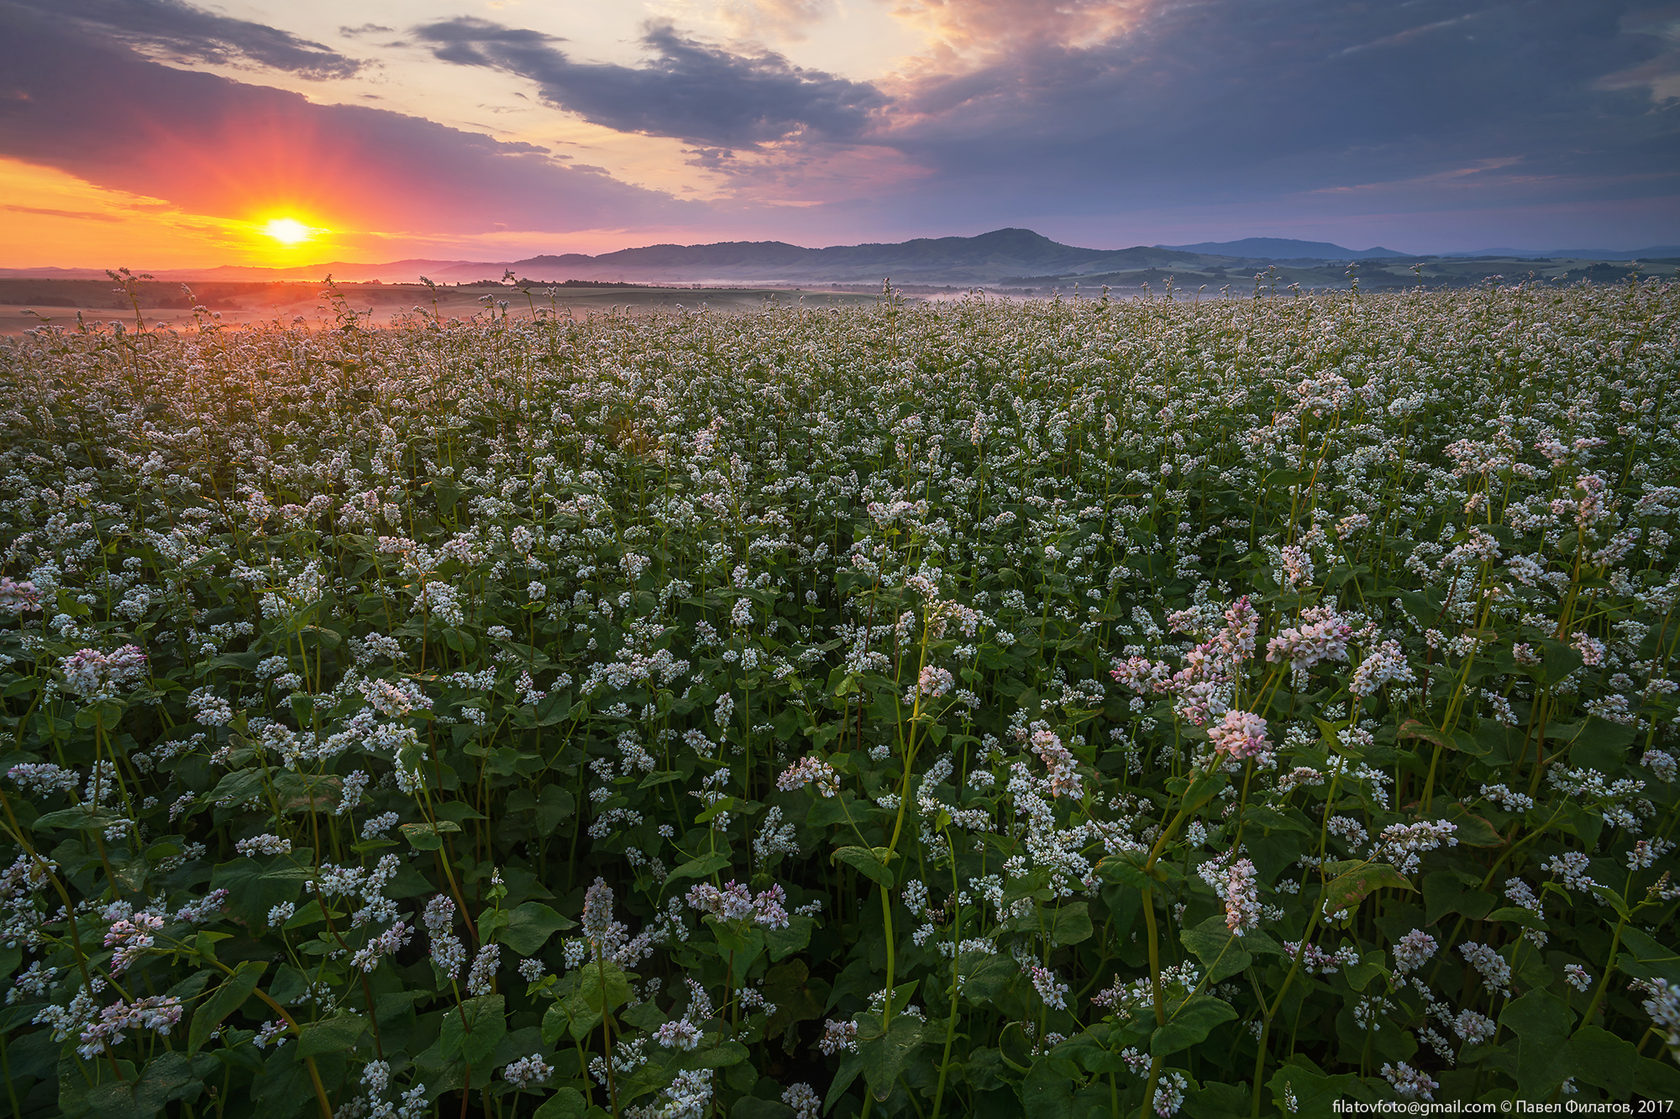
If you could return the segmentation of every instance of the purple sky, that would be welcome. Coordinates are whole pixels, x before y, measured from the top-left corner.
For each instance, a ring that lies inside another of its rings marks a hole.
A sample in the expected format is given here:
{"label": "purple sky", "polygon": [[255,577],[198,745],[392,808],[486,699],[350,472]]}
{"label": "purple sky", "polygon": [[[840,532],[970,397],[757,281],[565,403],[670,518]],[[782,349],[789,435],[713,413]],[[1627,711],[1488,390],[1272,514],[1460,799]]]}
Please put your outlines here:
{"label": "purple sky", "polygon": [[[529,0],[230,1],[212,9],[177,0],[0,0],[0,266],[110,264],[114,254],[141,265],[424,256],[491,258],[669,242],[782,239],[813,246],[1028,226],[1060,241],[1099,248],[1275,235],[1430,253],[1501,246],[1631,248],[1680,242],[1680,4],[1616,0],[1266,0],[630,0],[614,6]],[[314,228],[313,240],[288,249],[260,232],[276,216]]]}

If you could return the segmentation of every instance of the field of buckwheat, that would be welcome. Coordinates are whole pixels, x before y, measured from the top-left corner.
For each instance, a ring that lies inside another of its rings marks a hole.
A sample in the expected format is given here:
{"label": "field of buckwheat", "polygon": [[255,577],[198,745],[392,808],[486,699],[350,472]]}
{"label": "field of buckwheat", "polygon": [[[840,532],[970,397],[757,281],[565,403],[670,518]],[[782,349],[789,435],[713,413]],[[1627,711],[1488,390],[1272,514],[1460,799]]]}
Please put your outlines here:
{"label": "field of buckwheat", "polygon": [[13,1115],[656,1117],[1324,1115],[1335,1101],[1623,1101],[1680,1097],[1677,644],[1680,640],[1680,284],[1648,281],[1607,288],[1499,287],[1461,293],[908,305],[889,295],[874,309],[414,323],[392,328],[36,331],[0,346],[0,1069]]}

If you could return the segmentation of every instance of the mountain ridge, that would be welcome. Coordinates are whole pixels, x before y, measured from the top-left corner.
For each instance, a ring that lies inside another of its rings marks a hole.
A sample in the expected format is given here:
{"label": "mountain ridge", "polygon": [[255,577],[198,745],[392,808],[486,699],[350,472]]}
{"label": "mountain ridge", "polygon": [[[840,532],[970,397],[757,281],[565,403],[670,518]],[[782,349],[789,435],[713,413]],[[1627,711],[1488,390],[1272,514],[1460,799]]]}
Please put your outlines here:
{"label": "mountain ridge", "polygon": [[1154,247],[1211,255],[1273,260],[1393,259],[1409,258],[1414,255],[1378,246],[1363,250],[1354,250],[1334,243],[1283,238],[1250,237],[1233,241],[1196,243],[1183,245],[1158,245]]}
{"label": "mountain ridge", "polygon": [[[886,278],[899,285],[946,287],[1017,286],[1034,287],[1148,283],[1173,276],[1217,286],[1243,283],[1270,264],[1313,273],[1302,281],[1314,286],[1340,282],[1349,261],[1368,262],[1361,276],[1375,280],[1385,265],[1401,262],[1541,259],[1546,256],[1583,263],[1680,258],[1680,248],[1532,253],[1504,250],[1475,253],[1415,255],[1380,246],[1358,251],[1330,242],[1254,237],[1234,241],[1096,249],[1063,244],[1027,228],[1005,227],[977,235],[917,238],[904,241],[806,247],[779,241],[724,241],[701,244],[652,244],[596,254],[541,254],[505,261],[415,258],[373,264],[337,261],[285,268],[228,265],[211,268],[159,270],[152,275],[164,281],[319,281],[325,275],[342,282],[412,283],[424,277],[438,283],[500,282],[510,271],[516,279],[536,284],[566,282],[778,287],[879,284]],[[0,269],[0,277],[105,278],[100,269]],[[1411,271],[1389,277],[1396,285],[1413,282]]]}

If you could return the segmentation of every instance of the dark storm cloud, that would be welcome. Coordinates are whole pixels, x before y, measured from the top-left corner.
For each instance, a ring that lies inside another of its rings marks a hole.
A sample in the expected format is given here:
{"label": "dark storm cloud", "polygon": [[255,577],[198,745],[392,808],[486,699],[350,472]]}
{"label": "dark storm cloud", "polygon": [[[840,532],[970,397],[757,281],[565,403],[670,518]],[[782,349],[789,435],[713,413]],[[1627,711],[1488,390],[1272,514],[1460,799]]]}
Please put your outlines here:
{"label": "dark storm cloud", "polygon": [[8,0],[0,5],[0,21],[8,8],[29,11],[44,17],[71,21],[91,36],[122,42],[182,63],[253,63],[316,78],[344,78],[356,72],[363,64],[316,43],[266,25],[219,15],[177,0]]}
{"label": "dark storm cloud", "polygon": [[192,211],[235,217],[251,217],[253,207],[288,203],[315,217],[366,229],[458,233],[500,228],[574,229],[680,219],[683,209],[665,195],[628,186],[594,171],[560,165],[535,146],[502,142],[411,116],[360,106],[314,104],[297,94],[163,66],[118,45],[90,43],[76,31],[13,6],[0,6],[0,154],[61,169],[95,183],[161,199]]}
{"label": "dark storm cloud", "polygon": [[[1122,204],[1268,201],[1303,192],[1355,187],[1374,198],[1387,182],[1389,203],[1457,200],[1474,180],[1481,205],[1546,194],[1555,199],[1680,192],[1680,101],[1652,98],[1666,47],[1661,35],[1636,31],[1656,5],[1627,2],[1414,0],[1410,3],[1354,4],[1333,0],[1280,4],[1214,0],[1147,4],[1134,27],[1107,42],[1075,46],[1038,36],[1000,47],[967,72],[913,78],[899,95],[907,114],[884,138],[936,173],[927,186],[964,184],[979,197],[1023,203],[1052,190],[1064,210],[1092,212]],[[1425,182],[1430,176],[1478,166],[1478,174]],[[1680,13],[1670,4],[1658,27],[1671,26]]]}
{"label": "dark storm cloud", "polygon": [[642,39],[651,56],[647,66],[636,67],[575,61],[557,47],[554,37],[474,18],[462,18],[419,26],[412,33],[442,61],[497,69],[536,82],[544,100],[614,130],[677,138],[699,146],[741,149],[795,136],[825,140],[850,140],[865,130],[871,112],[887,102],[873,86],[795,67],[778,54],[739,55],[684,37],[667,25],[649,26]]}

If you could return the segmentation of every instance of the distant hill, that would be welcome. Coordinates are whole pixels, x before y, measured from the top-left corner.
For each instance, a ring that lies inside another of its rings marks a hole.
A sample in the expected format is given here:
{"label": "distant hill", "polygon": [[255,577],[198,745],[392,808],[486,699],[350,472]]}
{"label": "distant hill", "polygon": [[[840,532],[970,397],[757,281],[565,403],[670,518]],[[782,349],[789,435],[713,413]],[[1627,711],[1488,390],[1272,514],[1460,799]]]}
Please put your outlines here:
{"label": "distant hill", "polygon": [[1186,252],[1265,260],[1353,260],[1405,258],[1411,255],[1379,246],[1364,250],[1350,249],[1333,243],[1279,238],[1252,237],[1234,241],[1201,243],[1173,246],[1156,246]]}
{"label": "distant hill", "polygon": [[1480,250],[1473,252],[1439,254],[1447,257],[1462,258],[1497,257],[1521,259],[1546,259],[1600,261],[1669,260],[1680,259],[1680,245],[1649,246],[1634,250],[1583,249],[1563,249],[1529,250],[1504,247]]}
{"label": "distant hill", "polygon": [[[658,244],[598,254],[544,254],[508,261],[409,259],[384,263],[333,262],[281,269],[240,266],[155,272],[158,281],[212,282],[297,280],[315,282],[330,274],[338,282],[412,283],[423,276],[439,284],[498,283],[508,273],[537,285],[576,282],[731,287],[823,287],[856,291],[877,290],[887,277],[897,288],[951,290],[979,287],[1025,293],[1108,287],[1121,294],[1172,284],[1178,291],[1239,291],[1251,286],[1315,288],[1348,286],[1347,263],[1364,261],[1358,277],[1364,290],[1479,283],[1498,276],[1534,274],[1564,282],[1625,278],[1628,270],[1617,262],[1680,258],[1680,248],[1658,247],[1636,251],[1555,251],[1489,250],[1473,254],[1414,256],[1383,247],[1358,250],[1327,242],[1260,237],[1185,245],[1098,249],[1065,245],[1026,228],[1005,228],[970,237],[918,238],[903,242],[805,247],[778,241],[736,241],[694,245]],[[0,276],[104,279],[99,269],[0,269]]]}

